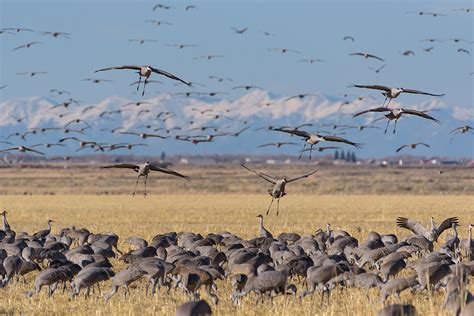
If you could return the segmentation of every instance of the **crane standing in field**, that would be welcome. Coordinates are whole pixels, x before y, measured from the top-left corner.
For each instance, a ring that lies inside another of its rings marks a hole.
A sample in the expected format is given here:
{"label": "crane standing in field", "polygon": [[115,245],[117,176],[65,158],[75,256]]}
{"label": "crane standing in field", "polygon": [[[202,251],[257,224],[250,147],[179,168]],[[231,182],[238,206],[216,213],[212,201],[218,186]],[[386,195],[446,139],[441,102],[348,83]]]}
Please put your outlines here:
{"label": "crane standing in field", "polygon": [[140,177],[144,176],[144,196],[146,197],[147,193],[146,192],[146,184],[148,176],[150,171],[156,171],[169,174],[183,178],[187,180],[190,178],[186,176],[167,168],[163,168],[158,166],[152,165],[147,161],[143,165],[127,164],[120,164],[101,167],[102,168],[121,168],[130,169],[134,170],[137,174],[137,179],[135,185],[134,192],[131,194],[135,197],[137,185]]}
{"label": "crane standing in field", "polygon": [[274,186],[273,188],[268,190],[269,194],[273,197],[272,198],[271,202],[265,214],[268,215],[274,199],[277,199],[277,217],[279,214],[279,204],[280,198],[286,195],[285,188],[287,183],[289,183],[308,177],[313,174],[317,172],[317,170],[301,176],[293,178],[288,179],[285,177],[282,179],[278,179],[264,173],[253,170],[247,167],[243,164],[240,165],[249,171],[254,173],[260,177],[268,182],[272,183]]}

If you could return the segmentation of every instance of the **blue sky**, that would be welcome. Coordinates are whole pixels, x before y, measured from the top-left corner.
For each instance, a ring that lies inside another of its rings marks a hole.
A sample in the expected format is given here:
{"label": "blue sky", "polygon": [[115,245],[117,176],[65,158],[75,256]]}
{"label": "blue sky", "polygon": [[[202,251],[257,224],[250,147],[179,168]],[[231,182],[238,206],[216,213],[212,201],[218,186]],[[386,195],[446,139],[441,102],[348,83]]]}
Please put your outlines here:
{"label": "blue sky", "polygon": [[[50,88],[64,89],[72,92],[73,97],[84,102],[97,102],[111,95],[123,96],[135,100],[141,99],[128,84],[138,79],[132,72],[122,71],[94,74],[94,69],[121,64],[148,64],[170,71],[188,80],[205,84],[206,88],[194,88],[199,91],[224,91],[229,93],[227,99],[236,99],[240,94],[229,87],[241,84],[254,84],[280,96],[309,92],[323,92],[330,95],[345,92],[368,95],[383,99],[377,92],[357,91],[346,87],[351,83],[381,84],[399,86],[446,94],[441,100],[449,105],[467,108],[473,111],[473,57],[457,52],[458,47],[472,50],[473,44],[444,41],[439,43],[420,42],[427,38],[443,39],[458,38],[472,41],[474,13],[464,13],[455,9],[472,7],[472,1],[201,1],[167,1],[159,2],[173,6],[172,10],[151,10],[156,1],[39,1],[3,0],[0,5],[1,11],[0,28],[21,27],[42,31],[61,31],[71,33],[71,39],[55,38],[31,32],[0,35],[1,47],[1,62],[0,85],[9,84],[5,89],[0,90],[0,101],[33,96],[48,96]],[[163,85],[149,86],[147,95],[188,90],[163,78],[154,78],[164,81]],[[382,66],[381,62],[347,55],[358,51],[368,51],[385,59],[386,67],[379,75],[367,68]],[[405,95],[397,101],[410,104],[427,100],[424,96]],[[49,71],[46,75],[31,78],[15,75],[24,71]],[[299,50],[302,54],[270,52],[266,49],[284,47]],[[233,78],[232,83],[219,83],[208,79],[209,74]],[[113,83],[95,84],[80,80],[89,77],[108,79]],[[11,49],[31,41],[42,41],[39,45],[16,51]],[[195,56],[217,54],[225,57],[213,60],[194,60]],[[313,64],[297,63],[303,58],[322,58],[325,62]],[[165,45],[176,43],[193,44],[197,46],[180,50]],[[438,12],[448,15],[439,17],[419,16],[418,11]],[[153,39],[157,41],[140,45],[128,41],[135,38]],[[150,19],[166,21],[174,24],[158,26],[143,21]],[[249,28],[244,34],[236,34],[230,27]],[[404,57],[400,52],[413,49],[415,56]],[[354,36],[355,43],[341,40],[346,35]],[[189,4],[197,5],[197,9],[185,11],[184,7]],[[426,53],[421,48],[435,46],[433,51]],[[263,35],[264,31],[274,34],[270,36]]]}

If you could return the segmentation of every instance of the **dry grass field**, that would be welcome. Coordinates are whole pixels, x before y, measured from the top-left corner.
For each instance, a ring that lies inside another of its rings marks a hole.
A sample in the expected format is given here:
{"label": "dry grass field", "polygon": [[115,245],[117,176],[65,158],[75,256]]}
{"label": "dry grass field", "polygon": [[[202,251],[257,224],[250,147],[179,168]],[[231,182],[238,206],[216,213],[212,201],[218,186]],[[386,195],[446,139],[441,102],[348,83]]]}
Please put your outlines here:
{"label": "dry grass field", "polygon": [[[120,236],[119,249],[130,250],[122,241],[128,236],[137,235],[150,241],[155,234],[173,231],[190,231],[203,234],[227,230],[247,239],[258,235],[258,222],[255,216],[264,212],[271,198],[265,192],[265,184],[248,174],[240,172],[241,180],[222,180],[224,184],[219,191],[219,182],[194,180],[187,183],[178,180],[164,179],[150,181],[150,197],[144,198],[139,194],[134,198],[127,194],[134,186],[133,174],[107,171],[83,170],[80,177],[61,177],[53,170],[43,170],[41,174],[15,173],[1,170],[0,208],[9,210],[9,223],[17,232],[24,231],[31,233],[45,228],[47,219],[54,219],[53,233],[66,226],[85,227],[95,233],[115,232]],[[284,232],[295,232],[306,236],[330,222],[334,229],[345,229],[362,242],[372,229],[380,233],[395,233],[399,236],[406,236],[410,232],[395,227],[396,216],[406,216],[419,220],[428,226],[430,216],[434,216],[438,223],[447,216],[458,216],[461,224],[461,234],[465,239],[468,223],[474,223],[474,195],[458,188],[472,188],[472,175],[463,173],[463,183],[455,183],[455,177],[448,175],[452,190],[435,190],[431,195],[419,184],[416,190],[422,195],[404,191],[395,192],[387,180],[386,194],[372,194],[384,190],[373,184],[382,181],[382,173],[374,173],[374,183],[363,184],[369,188],[365,195],[347,193],[347,188],[358,188],[354,178],[361,177],[370,178],[369,170],[346,170],[345,187],[331,194],[323,193],[328,189],[323,183],[327,181],[336,186],[334,179],[322,175],[288,188],[289,194],[281,200],[279,218],[273,212],[265,220],[265,226],[275,235]],[[59,290],[49,299],[45,288],[41,294],[28,299],[24,293],[33,290],[35,273],[31,273],[23,280],[0,290],[0,313],[26,314],[129,315],[173,315],[177,306],[189,299],[178,289],[166,294],[163,289],[154,297],[144,295],[144,280],[135,283],[128,298],[124,299],[122,290],[106,304],[102,295],[109,291],[111,281],[104,283],[101,296],[97,291],[87,300],[83,295],[71,300],[69,288],[64,294]],[[254,294],[244,298],[239,306],[232,305],[230,282],[218,280],[217,284],[220,303],[212,307],[217,315],[372,315],[382,306],[379,302],[378,290],[372,289],[367,296],[365,291],[354,289],[343,290],[339,288],[331,293],[331,302],[320,307],[320,293],[303,298],[289,296],[276,298],[273,305],[268,302],[257,304]],[[401,301],[414,304],[421,315],[448,315],[440,309],[444,299],[444,294],[430,294],[425,291],[414,296],[408,292],[402,294]],[[216,179],[223,179],[222,174],[229,171],[215,170],[200,171]],[[427,173],[415,170],[415,175],[429,185]],[[125,267],[124,263],[113,258],[112,262],[118,271]],[[197,183],[206,183],[206,189],[192,187]],[[294,279],[293,281],[301,291],[303,285]],[[402,186],[404,181],[400,180],[393,185]],[[56,195],[42,195],[50,190]],[[22,190],[33,195],[20,195]],[[106,190],[117,194],[104,195]],[[104,179],[114,173],[114,179]],[[37,183],[43,183],[43,187],[37,188]],[[434,181],[443,182],[434,176]],[[388,302],[397,302],[394,297]],[[191,175],[200,174],[194,170]],[[469,290],[474,291],[472,283]],[[201,297],[208,298],[204,292]],[[177,192],[170,192],[170,187]],[[15,194],[6,195],[7,191]]]}

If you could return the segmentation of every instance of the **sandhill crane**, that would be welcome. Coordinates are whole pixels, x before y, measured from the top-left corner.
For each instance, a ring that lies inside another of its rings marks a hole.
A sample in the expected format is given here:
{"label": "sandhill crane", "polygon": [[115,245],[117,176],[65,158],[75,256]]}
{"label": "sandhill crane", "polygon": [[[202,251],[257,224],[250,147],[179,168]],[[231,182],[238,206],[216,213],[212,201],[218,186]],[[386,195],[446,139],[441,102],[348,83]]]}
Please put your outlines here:
{"label": "sandhill crane", "polygon": [[11,280],[14,276],[19,276],[21,269],[22,265],[22,261],[21,257],[15,255],[13,256],[9,256],[3,260],[3,266],[5,270],[5,278],[0,282],[2,282],[2,286],[5,287]]}
{"label": "sandhill crane", "polygon": [[209,305],[206,301],[202,300],[197,300],[199,301],[193,301],[187,302],[179,306],[176,311],[176,316],[207,316],[212,314],[212,311]]}
{"label": "sandhill crane", "polygon": [[275,186],[267,191],[272,196],[272,200],[265,214],[268,215],[272,204],[275,198],[277,201],[277,217],[279,213],[279,204],[280,198],[287,194],[285,193],[286,184],[306,178],[317,172],[317,170],[304,175],[293,178],[287,179],[286,177],[282,179],[277,179],[271,176],[261,172],[255,171],[249,168],[242,164],[240,165],[249,171],[254,173],[266,181],[274,185]]}
{"label": "sandhill crane", "polygon": [[[321,142],[340,142],[348,144],[353,146],[357,148],[361,148],[361,144],[352,142],[346,139],[340,137],[327,135],[322,135],[315,133],[310,133],[305,131],[297,130],[293,130],[281,129],[277,128],[272,130],[286,133],[299,136],[305,140],[304,147],[303,145],[303,150],[305,149],[306,145],[310,145],[310,152],[309,156],[310,160],[313,146]],[[299,158],[300,159],[302,155],[301,151]]]}
{"label": "sandhill crane", "polygon": [[404,56],[415,56],[415,52],[411,50],[406,50],[400,53]]}
{"label": "sandhill crane", "polygon": [[148,295],[148,285],[151,281],[152,289],[152,295],[154,295],[156,291],[157,284],[163,284],[165,276],[165,272],[166,268],[165,269],[166,262],[158,258],[154,257],[147,257],[145,258],[139,258],[134,261],[131,266],[139,269],[144,272],[144,274],[148,277],[148,281],[146,287],[146,295]]}
{"label": "sandhill crane", "polygon": [[241,29],[238,29],[234,27],[230,28],[236,33],[238,34],[242,34],[246,32],[248,29],[248,27],[245,27]]}
{"label": "sandhill crane", "polygon": [[284,145],[297,145],[297,143],[291,142],[274,142],[272,143],[268,143],[260,145],[256,148],[261,148],[265,147],[274,146],[278,148],[279,148]]}
{"label": "sandhill crane", "polygon": [[381,303],[384,303],[385,301],[390,295],[395,294],[399,298],[401,292],[407,289],[412,288],[415,286],[419,284],[416,278],[414,277],[410,277],[406,278],[400,278],[389,280],[384,284],[382,284],[380,288],[381,290]]}
{"label": "sandhill crane", "polygon": [[38,294],[43,286],[48,286],[48,295],[49,297],[53,294],[57,287],[58,283],[63,282],[70,281],[74,275],[73,271],[65,266],[57,268],[49,268],[40,272],[35,279],[35,286],[36,294]]}
{"label": "sandhill crane", "polygon": [[347,35],[343,37],[343,39],[344,41],[349,40],[353,42],[355,42],[355,40],[353,36]]}
{"label": "sandhill crane", "polygon": [[124,287],[125,289],[124,295],[125,299],[129,291],[129,285],[143,277],[145,275],[145,271],[138,269],[134,267],[129,267],[117,273],[113,278],[112,283],[111,292],[104,297],[107,302],[113,295],[115,295],[119,287]]}
{"label": "sandhill crane", "polygon": [[454,129],[449,133],[454,134],[463,134],[468,132],[473,133],[472,131],[474,131],[474,128],[468,125],[463,126],[459,127],[458,127]]}
{"label": "sandhill crane", "polygon": [[231,297],[232,300],[235,304],[239,298],[244,296],[251,292],[256,292],[263,300],[262,294],[270,293],[270,297],[272,298],[273,294],[285,294],[287,287],[287,276],[284,272],[278,271],[267,271],[255,276],[251,276],[247,281],[241,293],[234,292]]}
{"label": "sandhill crane", "polygon": [[454,257],[456,257],[458,252],[457,252],[459,245],[460,241],[458,235],[457,227],[460,226],[456,223],[452,223],[452,228],[454,232],[454,236],[448,235],[442,248],[450,250],[453,254],[454,252]]}
{"label": "sandhill crane", "polygon": [[397,98],[400,94],[405,93],[413,94],[426,95],[440,97],[446,95],[444,94],[435,94],[418,90],[413,89],[401,88],[397,88],[380,85],[359,85],[355,84],[357,85],[352,85],[352,87],[368,89],[372,89],[384,91],[382,93],[385,97],[385,99],[382,105],[382,107],[384,106],[386,101],[388,100],[386,106],[387,108],[389,104],[392,99]]}
{"label": "sandhill crane", "polygon": [[368,68],[378,74],[387,66],[385,64],[377,68],[370,67]]}
{"label": "sandhill crane", "polygon": [[396,152],[399,152],[403,149],[409,147],[412,149],[414,149],[418,146],[420,145],[424,146],[428,148],[430,148],[431,147],[427,144],[422,142],[420,142],[416,143],[403,145],[396,149]]}
{"label": "sandhill crane", "polygon": [[3,210],[0,214],[3,218],[2,225],[2,230],[5,232],[10,231],[11,229],[6,217],[8,213],[6,210]]}
{"label": "sandhill crane", "polygon": [[474,242],[472,236],[472,232],[473,224],[469,224],[468,229],[468,238],[466,239],[461,240],[459,246],[463,249],[465,253],[465,257],[467,257],[469,262],[474,256]]}
{"label": "sandhill crane", "polygon": [[96,267],[92,267],[90,268],[86,268],[80,271],[76,276],[73,281],[71,285],[72,289],[72,296],[74,297],[80,294],[80,291],[82,288],[86,288],[86,292],[85,295],[88,296],[90,291],[90,287],[102,281],[105,281],[114,276],[116,274],[112,270],[108,268]]}
{"label": "sandhill crane", "polygon": [[307,93],[303,93],[305,94],[300,94],[288,97],[289,98],[285,99],[286,102],[294,99],[304,99],[305,97],[312,96],[316,96],[315,94]]}
{"label": "sandhill crane", "polygon": [[341,267],[335,264],[328,264],[319,267],[315,266],[308,268],[307,273],[307,281],[309,285],[309,289],[301,293],[301,299],[308,295],[312,294],[316,290],[318,286],[322,287],[321,307],[323,303],[324,292],[328,292],[328,303],[330,298],[330,291],[326,283],[338,275],[344,273]]}
{"label": "sandhill crane", "polygon": [[418,271],[418,280],[420,285],[415,288],[419,291],[421,291],[425,289],[430,290],[434,286],[447,275],[450,274],[451,271],[448,264],[433,263],[434,264],[421,267]]}
{"label": "sandhill crane", "polygon": [[263,223],[263,216],[260,214],[256,217],[260,219],[260,221],[259,232],[261,237],[269,238],[273,239],[273,235],[266,229],[264,228]]}
{"label": "sandhill crane", "polygon": [[0,149],[0,153],[3,152],[13,151],[17,151],[23,153],[32,152],[38,154],[43,155],[45,154],[41,152],[25,146],[19,145],[21,146],[16,147],[12,147],[7,149],[1,150]]}
{"label": "sandhill crane", "polygon": [[384,132],[386,134],[390,121],[394,120],[395,122],[393,132],[395,135],[396,129],[396,125],[399,119],[404,115],[413,115],[417,116],[434,121],[437,123],[441,123],[438,120],[422,111],[420,111],[409,109],[399,108],[395,109],[391,109],[384,107],[380,107],[378,108],[374,108],[362,111],[357,113],[352,116],[356,117],[366,113],[373,112],[390,112],[383,116],[388,119],[387,125]]}
{"label": "sandhill crane", "polygon": [[52,220],[48,220],[47,225],[48,225],[48,229],[42,230],[37,232],[33,234],[33,238],[34,237],[38,239],[41,239],[45,238],[50,234],[51,230],[51,225],[54,221]]}
{"label": "sandhill crane", "polygon": [[39,44],[42,42],[34,41],[32,42],[30,42],[23,45],[18,46],[13,49],[13,51],[23,48],[29,48],[34,45]]}
{"label": "sandhill crane", "polygon": [[155,171],[173,175],[179,177],[183,178],[187,180],[190,178],[177,172],[170,169],[164,168],[150,164],[150,162],[146,161],[143,165],[125,164],[120,164],[101,167],[102,168],[121,168],[130,169],[134,170],[137,174],[137,178],[135,186],[134,191],[131,195],[135,196],[137,185],[140,177],[144,177],[144,183],[145,187],[144,196],[148,195],[147,194],[146,189],[146,184],[149,172],[151,171]]}
{"label": "sandhill crane", "polygon": [[153,72],[167,77],[171,79],[179,81],[189,86],[192,85],[191,84],[170,73],[163,70],[158,69],[151,66],[144,66],[128,65],[123,66],[119,66],[103,68],[95,71],[96,72],[106,71],[111,70],[119,70],[123,69],[132,70],[136,70],[139,75],[139,82],[137,86],[137,92],[139,89],[140,82],[142,77],[145,77],[144,86],[143,85],[142,97],[145,92],[145,87],[147,83],[148,78],[150,77]]}
{"label": "sandhill crane", "polygon": [[301,52],[297,50],[286,48],[271,48],[266,50],[270,51],[274,51],[279,52],[284,54],[290,52],[298,54],[302,53]]}
{"label": "sandhill crane", "polygon": [[439,227],[435,226],[433,217],[431,217],[431,227],[429,230],[424,227],[419,223],[417,221],[402,217],[397,217],[397,226],[407,229],[418,235],[422,236],[428,240],[432,242],[436,242],[439,236],[447,229],[451,228],[453,224],[458,224],[458,217],[451,217],[444,220]]}
{"label": "sandhill crane", "polygon": [[383,62],[385,60],[375,55],[371,54],[367,52],[353,52],[355,53],[351,53],[348,55],[355,56],[361,56],[365,58],[366,59],[371,58],[376,59]]}

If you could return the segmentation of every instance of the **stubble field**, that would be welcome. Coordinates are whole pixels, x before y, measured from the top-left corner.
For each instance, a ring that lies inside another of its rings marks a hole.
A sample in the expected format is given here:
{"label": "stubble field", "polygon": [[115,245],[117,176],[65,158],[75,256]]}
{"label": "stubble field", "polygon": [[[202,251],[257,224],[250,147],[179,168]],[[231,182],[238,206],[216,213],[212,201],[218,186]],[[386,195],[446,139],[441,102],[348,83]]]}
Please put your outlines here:
{"label": "stubble field", "polygon": [[[161,181],[152,180],[149,184],[151,195],[144,199],[139,193],[134,199],[126,193],[133,188],[134,180],[133,175],[125,172],[105,180],[99,193],[90,183],[67,186],[68,178],[59,177],[55,180],[64,184],[56,189],[44,178],[57,173],[40,171],[34,179],[22,180],[18,173],[2,172],[2,193],[8,190],[16,194],[0,195],[0,208],[9,210],[9,222],[14,230],[32,233],[45,228],[47,219],[54,219],[53,233],[59,232],[60,228],[71,226],[84,227],[95,233],[114,232],[120,236],[119,247],[123,252],[131,249],[122,242],[128,236],[140,236],[149,241],[158,233],[190,231],[204,235],[213,232],[228,231],[247,239],[258,236],[258,222],[255,216],[264,212],[270,200],[265,184],[243,172],[240,180],[222,180],[221,192],[191,188],[200,180],[184,183],[167,178]],[[288,188],[289,194],[281,200],[279,217],[272,211],[265,219],[265,227],[276,236],[283,232],[295,232],[301,235],[310,235],[330,222],[333,229],[344,229],[363,243],[369,232],[396,233],[400,238],[410,233],[396,227],[395,220],[397,216],[411,217],[428,226],[430,215],[438,222],[449,216],[458,216],[461,225],[461,237],[466,239],[467,225],[474,222],[474,198],[469,188],[473,187],[472,175],[463,171],[464,183],[457,183],[453,175],[442,183],[454,183],[447,192],[435,191],[430,194],[423,185],[415,186],[417,194],[394,192],[393,187],[387,187],[386,192],[372,183],[366,195],[357,190],[357,184],[351,176],[347,178],[343,188],[356,188],[352,191],[343,189],[328,195],[322,175]],[[155,297],[145,296],[145,280],[133,284],[129,298],[124,299],[122,290],[106,304],[102,296],[110,290],[110,280],[101,285],[102,295],[96,291],[89,297],[70,298],[70,288],[64,294],[60,289],[49,299],[46,290],[30,299],[25,296],[26,292],[33,290],[36,273],[32,273],[1,290],[0,312],[19,314],[78,314],[119,315],[154,314],[173,315],[177,306],[189,299],[181,290],[171,290],[169,294],[162,288]],[[275,298],[273,303],[258,303],[254,294],[243,299],[240,305],[233,305],[230,299],[231,292],[230,281],[217,280],[220,303],[212,309],[219,315],[372,315],[381,307],[378,289],[371,289],[367,295],[365,290],[338,288],[331,293],[331,302],[320,306],[321,292],[300,300],[298,295]],[[413,304],[421,315],[447,315],[441,308],[444,298],[442,293],[431,294],[425,291],[414,296],[408,292],[402,293],[401,301]],[[439,181],[435,172],[428,175],[419,172],[418,177],[427,183]],[[25,181],[28,185],[5,188],[8,177],[13,182]],[[122,270],[127,265],[116,259],[111,259],[116,271]],[[296,284],[299,292],[305,287],[294,278],[290,283]],[[96,170],[88,170],[84,177],[98,176]],[[44,195],[38,190],[55,192],[55,195]],[[206,180],[207,185],[218,187],[218,183]],[[372,174],[376,184],[382,174]],[[403,275],[413,275],[415,271],[404,270]],[[365,178],[371,171],[359,170]],[[112,191],[115,195],[104,195],[104,190]],[[298,174],[303,170],[290,170],[291,174]],[[43,189],[33,184],[45,182]],[[220,171],[222,178],[222,171],[214,170],[216,180]],[[402,186],[405,180],[393,183]],[[170,193],[168,184],[176,189]],[[406,173],[405,177],[412,177],[414,173]],[[394,297],[387,302],[399,302]],[[22,190],[32,194],[20,195]],[[207,299],[207,295],[203,291],[202,298]],[[356,171],[346,168],[348,173]],[[100,171],[100,178],[106,172]],[[334,172],[336,178],[340,170]],[[472,283],[468,289],[474,290]]]}

